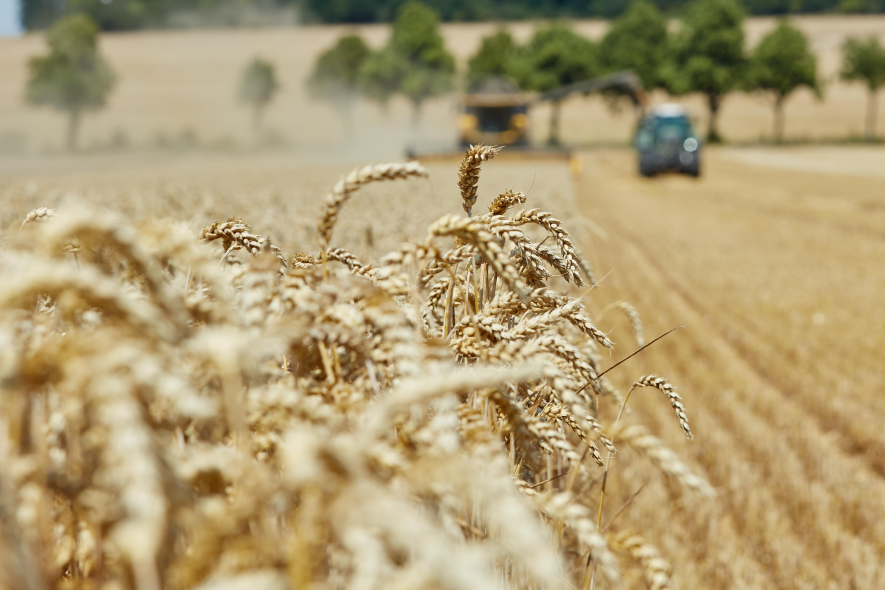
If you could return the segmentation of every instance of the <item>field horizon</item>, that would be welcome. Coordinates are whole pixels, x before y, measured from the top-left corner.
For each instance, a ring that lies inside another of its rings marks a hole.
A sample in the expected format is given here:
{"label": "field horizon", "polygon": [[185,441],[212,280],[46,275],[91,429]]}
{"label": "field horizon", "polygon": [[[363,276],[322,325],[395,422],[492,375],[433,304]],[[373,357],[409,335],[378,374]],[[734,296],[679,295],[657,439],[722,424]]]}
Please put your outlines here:
{"label": "field horizon", "polygon": [[[395,98],[386,111],[362,100],[355,109],[355,137],[346,138],[341,115],[331,107],[309,100],[303,87],[317,55],[342,34],[353,31],[363,35],[370,47],[382,46],[389,31],[386,25],[339,26],[337,25],[253,29],[169,30],[103,34],[100,46],[119,76],[119,85],[109,99],[108,108],[85,116],[81,143],[84,148],[122,149],[127,144],[144,147],[194,143],[220,150],[253,144],[249,111],[237,102],[234,92],[242,67],[256,55],[274,61],[283,88],[266,113],[266,130],[276,142],[307,152],[321,147],[332,150],[345,144],[378,145],[401,150],[407,142],[417,139],[444,144],[454,143],[458,94],[427,102],[419,130],[412,129],[409,105]],[[807,91],[797,91],[786,104],[786,140],[845,139],[862,135],[866,93],[860,84],[847,85],[837,80],[841,44],[848,35],[885,37],[885,15],[869,16],[799,16],[789,19],[809,36],[813,50],[818,54],[820,73],[826,84],[824,100],[818,101]],[[46,50],[42,34],[0,40],[0,146],[6,152],[48,152],[60,150],[65,126],[63,114],[23,104],[27,59]],[[562,118],[563,141],[576,144],[629,142],[634,122],[632,108],[612,112],[600,97],[575,97],[565,102]],[[772,137],[772,111],[768,100],[760,96],[735,93],[726,98],[721,115],[721,129],[727,141],[752,142]],[[502,25],[495,23],[443,24],[441,30],[448,47],[462,68],[481,40]],[[685,105],[702,132],[705,128],[706,108],[697,96],[672,99],[656,92],[652,102],[675,100]],[[778,21],[774,18],[753,17],[746,20],[745,33],[750,48]],[[547,134],[548,107],[542,103],[531,111],[532,139],[540,143]],[[608,24],[604,20],[571,22],[575,30],[593,39],[601,38]],[[503,23],[518,41],[528,39],[536,22]],[[878,133],[885,131],[885,117],[879,117]]]}

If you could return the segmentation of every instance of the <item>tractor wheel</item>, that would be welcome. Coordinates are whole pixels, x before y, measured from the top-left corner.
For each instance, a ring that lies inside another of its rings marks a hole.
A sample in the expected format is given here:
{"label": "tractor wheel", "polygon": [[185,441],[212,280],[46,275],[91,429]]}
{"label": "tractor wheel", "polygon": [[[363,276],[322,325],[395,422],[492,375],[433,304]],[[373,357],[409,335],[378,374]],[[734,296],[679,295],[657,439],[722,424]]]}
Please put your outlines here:
{"label": "tractor wheel", "polygon": [[651,162],[647,158],[641,157],[639,161],[639,172],[641,176],[649,178],[653,177],[657,171]]}
{"label": "tractor wheel", "polygon": [[697,179],[700,175],[700,161],[699,154],[695,154],[694,158],[692,160],[691,164],[684,169],[685,173]]}

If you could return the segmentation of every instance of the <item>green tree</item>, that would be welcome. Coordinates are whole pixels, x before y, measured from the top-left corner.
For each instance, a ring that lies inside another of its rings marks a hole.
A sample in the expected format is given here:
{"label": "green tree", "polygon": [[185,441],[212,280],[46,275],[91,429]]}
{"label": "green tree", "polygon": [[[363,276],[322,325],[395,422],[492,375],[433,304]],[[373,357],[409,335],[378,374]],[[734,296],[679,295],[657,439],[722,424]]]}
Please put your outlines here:
{"label": "green tree", "polygon": [[664,81],[661,74],[662,66],[668,52],[668,39],[667,22],[658,8],[647,0],[634,0],[624,15],[615,21],[600,43],[600,64],[604,71],[611,72],[623,70],[632,70],[639,76],[645,89],[650,90],[663,86]]}
{"label": "green tree", "polygon": [[384,103],[395,93],[402,94],[413,103],[413,124],[419,124],[422,104],[426,99],[444,94],[452,90],[455,65],[454,58],[445,50],[444,41],[438,30],[439,17],[437,13],[417,0],[409,0],[398,9],[388,46],[369,56],[360,72],[360,86],[369,97]]}
{"label": "green tree", "polygon": [[276,77],[275,67],[271,62],[255,57],[243,70],[238,90],[238,96],[241,101],[251,107],[253,111],[253,130],[257,137],[260,133],[263,116],[265,109],[279,90],[279,84]]}
{"label": "green tree", "polygon": [[99,28],[87,15],[73,15],[56,21],[47,36],[50,54],[32,58],[29,63],[30,76],[26,91],[26,102],[39,106],[48,106],[65,112],[68,116],[68,126],[66,144],[69,150],[76,149],[81,116],[85,111],[102,108],[115,83],[115,77],[111,69],[98,52],[97,43]]}
{"label": "green tree", "polygon": [[760,42],[751,56],[747,80],[749,89],[756,90],[772,94],[774,98],[774,134],[776,141],[780,142],[783,138],[784,120],[783,107],[788,96],[795,90],[803,86],[810,88],[819,98],[821,94],[821,84],[817,75],[817,58],[811,50],[806,36],[799,30],[791,26],[784,20]]}
{"label": "green tree", "polygon": [[415,122],[419,122],[421,109],[424,100],[447,93],[452,89],[455,66],[454,58],[445,48],[443,39],[438,30],[439,17],[437,13],[417,0],[409,0],[399,10],[393,26],[389,47],[401,63],[398,90],[413,102]]}
{"label": "green tree", "polygon": [[370,52],[359,72],[358,81],[360,89],[367,97],[379,103],[386,110],[389,99],[398,92],[409,64],[404,57],[388,46],[378,51]]}
{"label": "green tree", "polygon": [[695,92],[703,94],[707,100],[709,111],[708,141],[716,142],[721,140],[718,130],[718,116],[724,96],[743,85],[746,68],[746,59],[744,51],[743,12],[738,0],[695,0],[689,8],[680,34],[675,41],[672,56],[663,70],[668,90],[673,94],[679,95]]}
{"label": "green tree", "polygon": [[358,35],[347,35],[340,38],[334,46],[322,54],[318,59],[313,72],[307,83],[309,92],[313,97],[325,100],[341,109],[344,115],[347,135],[351,136],[353,125],[353,105],[359,91],[359,81],[360,73],[371,51]]}
{"label": "green tree", "polygon": [[517,47],[511,35],[507,31],[502,29],[482,40],[479,50],[469,59],[467,76],[468,86],[486,77],[501,76],[509,75],[511,61],[517,52]]}
{"label": "green tree", "polygon": [[[514,59],[510,67],[511,75],[522,89],[544,92],[569,84],[594,77],[599,73],[598,55],[597,46],[561,23],[553,23],[545,28],[537,30],[528,44]],[[551,105],[550,135],[548,141],[551,145],[559,143],[559,127],[561,100],[555,100]]]}
{"label": "green tree", "polygon": [[865,40],[853,38],[847,39],[843,46],[843,63],[841,73],[841,79],[848,81],[861,81],[866,84],[868,91],[868,98],[865,131],[865,137],[869,140],[875,139],[878,96],[879,89],[885,82],[885,50],[874,35]]}
{"label": "green tree", "polygon": [[82,13],[89,15],[103,31],[118,30],[127,30],[139,28],[144,25],[150,13],[150,0],[146,2],[139,0],[67,0],[65,7],[69,14]]}
{"label": "green tree", "polygon": [[849,13],[873,13],[882,11],[883,8],[881,0],[840,0],[835,8],[840,12]]}

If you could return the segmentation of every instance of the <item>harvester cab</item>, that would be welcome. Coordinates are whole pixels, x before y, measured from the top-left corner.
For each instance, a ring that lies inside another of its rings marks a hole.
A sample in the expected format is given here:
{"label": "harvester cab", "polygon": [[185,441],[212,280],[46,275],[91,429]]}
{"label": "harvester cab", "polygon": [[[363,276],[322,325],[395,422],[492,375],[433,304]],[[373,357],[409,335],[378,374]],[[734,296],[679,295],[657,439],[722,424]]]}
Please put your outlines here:
{"label": "harvester cab", "polygon": [[530,105],[530,98],[522,93],[514,83],[506,78],[490,77],[475,83],[462,98],[459,122],[459,141],[462,147],[478,144],[524,147],[528,144],[528,109]]}

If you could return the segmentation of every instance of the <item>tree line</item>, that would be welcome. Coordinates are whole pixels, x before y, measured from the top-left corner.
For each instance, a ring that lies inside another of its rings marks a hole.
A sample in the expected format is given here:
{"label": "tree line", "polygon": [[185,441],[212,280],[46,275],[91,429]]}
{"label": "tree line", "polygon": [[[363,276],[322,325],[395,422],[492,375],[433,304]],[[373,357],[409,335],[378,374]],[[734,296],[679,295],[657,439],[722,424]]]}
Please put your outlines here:
{"label": "tree line", "polygon": [[[442,19],[448,21],[514,20],[538,18],[587,18],[592,17],[613,18],[624,14],[629,3],[622,0],[427,0],[427,4],[441,15]],[[325,22],[387,22],[394,19],[398,9],[406,0],[305,0],[303,5],[307,12]],[[777,15],[795,13],[819,13],[823,12],[862,13],[879,12],[885,10],[885,0],[744,0],[745,8],[753,15]],[[691,0],[650,0],[662,11],[676,15],[689,4]]]}
{"label": "tree line", "polygon": [[[559,21],[540,26],[526,43],[518,44],[504,28],[483,39],[477,52],[469,59],[466,72],[459,73],[439,31],[439,14],[419,0],[409,0],[399,8],[386,46],[372,51],[357,34],[345,35],[320,55],[306,84],[311,95],[339,108],[349,129],[353,104],[361,96],[385,106],[394,95],[408,98],[417,124],[425,101],[495,76],[510,78],[521,90],[542,92],[615,71],[633,70],[647,90],[661,89],[675,96],[699,94],[705,97],[709,111],[708,141],[719,141],[718,116],[725,97],[736,91],[764,93],[772,98],[775,139],[782,140],[785,103],[793,92],[803,86],[822,97],[824,87],[817,71],[817,61],[804,34],[784,19],[749,53],[744,47],[743,10],[736,0],[693,0],[675,33],[669,33],[666,17],[650,0],[634,0],[598,43],[584,37]],[[47,33],[48,53],[31,59],[25,100],[34,105],[52,107],[68,115],[67,146],[74,150],[83,113],[103,107],[118,78],[98,50],[99,26],[86,14],[75,14],[57,21]],[[841,79],[865,84],[868,91],[865,136],[872,141],[875,135],[878,92],[885,83],[885,49],[876,37],[847,39],[842,47]],[[253,110],[254,129],[260,133],[262,113],[280,89],[274,64],[257,57],[244,67],[237,89],[240,100]],[[552,140],[556,141],[560,104],[553,102]],[[616,93],[606,97],[617,102]]]}
{"label": "tree line", "polygon": [[[584,37],[557,20],[538,28],[526,44],[517,44],[505,28],[483,39],[477,53],[470,58],[463,80],[467,88],[486,77],[507,77],[525,91],[545,92],[572,83],[623,70],[635,71],[646,90],[662,90],[676,97],[695,93],[704,96],[709,112],[708,141],[719,141],[718,118],[725,97],[736,91],[763,93],[771,97],[774,116],[774,137],[779,142],[783,137],[785,104],[792,93],[803,86],[822,98],[824,85],[817,71],[817,60],[804,33],[782,20],[751,52],[745,49],[743,26],[745,12],[738,0],[694,0],[686,9],[677,32],[670,34],[665,14],[650,0],[634,0],[598,43]],[[315,95],[335,101],[346,112],[354,96],[360,94],[384,104],[392,96],[400,93],[411,100],[418,118],[422,101],[455,88],[454,64],[436,30],[439,14],[417,0],[410,0],[398,11],[389,45],[376,53],[369,50],[357,35],[348,35],[320,56],[309,84]],[[874,36],[868,39],[848,39],[843,46],[842,80],[865,82],[869,92],[865,134],[869,140],[874,138],[878,89],[885,83],[885,50]],[[551,143],[558,140],[559,101],[552,102]],[[607,98],[616,101],[618,96],[609,91]]]}
{"label": "tree line", "polygon": [[[58,18],[67,14],[86,13],[104,30],[122,30],[165,26],[172,12],[208,12],[229,6],[252,7],[256,10],[269,10],[296,6],[306,20],[331,23],[391,22],[407,0],[109,0],[22,0],[22,24],[29,30],[48,27]],[[514,20],[540,18],[583,18],[594,17],[611,18],[621,16],[629,4],[623,0],[427,0],[427,4],[446,21]],[[745,9],[753,15],[776,15],[796,13],[868,13],[885,11],[885,0],[744,0]],[[678,15],[690,4],[690,0],[651,0],[657,8],[670,15]]]}

